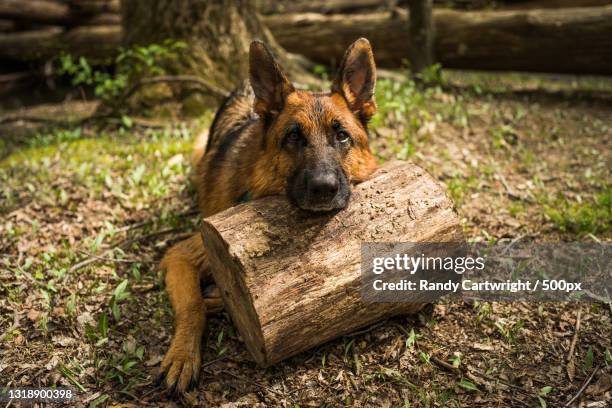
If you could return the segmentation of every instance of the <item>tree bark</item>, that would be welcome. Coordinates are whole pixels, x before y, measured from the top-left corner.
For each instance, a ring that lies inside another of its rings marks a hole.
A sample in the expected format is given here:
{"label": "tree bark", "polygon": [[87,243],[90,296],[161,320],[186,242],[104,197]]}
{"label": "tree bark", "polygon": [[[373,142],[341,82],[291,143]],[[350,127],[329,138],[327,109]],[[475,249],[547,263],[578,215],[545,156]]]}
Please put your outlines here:
{"label": "tree bark", "polygon": [[[552,10],[480,11],[461,12],[442,9],[433,11],[433,18],[436,29],[436,39],[434,43],[434,53],[438,61],[446,68],[596,74],[612,74],[612,6]],[[281,45],[290,51],[302,52],[308,59],[325,64],[334,63],[345,47],[355,39],[362,36],[368,38],[372,44],[378,66],[390,68],[400,67],[408,54],[409,43],[405,36],[408,19],[407,12],[399,10],[393,13],[374,13],[359,15],[335,15],[331,16],[309,13],[266,17],[264,21]]]}
{"label": "tree bark", "polygon": [[305,74],[280,46],[276,42],[266,27],[261,23],[253,0],[232,0],[212,1],[190,0],[122,0],[122,18],[124,30],[124,42],[126,46],[160,43],[167,39],[180,40],[187,44],[187,49],[181,52],[180,58],[168,63],[166,67],[169,74],[194,75],[200,76],[220,88],[229,90],[248,77],[248,51],[251,40],[261,39],[269,45],[284,67],[303,79]]}
{"label": "tree bark", "polygon": [[423,306],[417,299],[410,299],[410,303],[363,303],[360,299],[361,271],[361,243],[369,242],[463,242],[464,238],[457,214],[443,187],[424,170],[411,163],[395,162],[384,167],[370,180],[356,186],[348,208],[336,214],[312,215],[290,206],[284,198],[271,197],[235,207],[204,220],[202,234],[216,284],[220,289],[227,309],[257,363],[266,366],[392,315],[416,312]]}
{"label": "tree bark", "polygon": [[411,71],[414,73],[419,73],[434,63],[433,53],[434,33],[434,29],[432,17],[432,0],[409,0],[409,25],[408,29],[409,35],[408,39],[409,49],[408,53],[410,62]]}

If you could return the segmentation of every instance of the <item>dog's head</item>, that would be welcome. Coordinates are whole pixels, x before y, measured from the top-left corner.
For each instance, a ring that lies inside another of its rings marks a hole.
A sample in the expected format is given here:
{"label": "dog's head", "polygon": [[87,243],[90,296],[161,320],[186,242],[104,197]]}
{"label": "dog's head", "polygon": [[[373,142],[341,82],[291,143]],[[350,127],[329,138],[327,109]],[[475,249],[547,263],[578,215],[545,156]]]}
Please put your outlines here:
{"label": "dog's head", "polygon": [[329,211],[347,207],[351,193],[351,183],[365,180],[376,169],[376,161],[369,148],[367,124],[376,111],[374,96],[376,71],[372,50],[368,41],[362,38],[349,45],[329,93],[318,93],[296,90],[281,70],[267,47],[262,42],[254,41],[250,48],[250,81],[255,94],[254,109],[263,122],[265,156],[274,162],[275,170],[286,178],[286,193],[292,203],[302,209],[313,211]]}

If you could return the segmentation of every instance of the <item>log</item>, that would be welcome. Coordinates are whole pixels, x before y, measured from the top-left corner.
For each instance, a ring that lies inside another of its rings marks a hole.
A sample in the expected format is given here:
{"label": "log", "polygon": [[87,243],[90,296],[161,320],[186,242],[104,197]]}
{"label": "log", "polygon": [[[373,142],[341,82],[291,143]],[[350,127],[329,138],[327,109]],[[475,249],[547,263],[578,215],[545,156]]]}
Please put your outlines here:
{"label": "log", "polygon": [[423,169],[411,163],[395,162],[378,171],[370,180],[356,186],[348,208],[335,214],[314,215],[292,207],[285,198],[271,197],[240,205],[205,219],[201,231],[215,281],[219,287],[227,309],[255,361],[264,367],[390,316],[416,312],[424,305],[415,298],[406,303],[365,303],[360,300],[361,268],[361,242],[462,242],[464,238],[457,214],[443,187]]}
{"label": "log", "polygon": [[118,13],[101,13],[95,15],[90,18],[84,20],[85,25],[121,25],[121,15]]}
{"label": "log", "polygon": [[41,29],[0,34],[0,59],[18,60],[22,61],[25,60],[44,59],[48,58],[50,54],[54,53],[60,37],[64,31],[62,27],[56,26],[52,26]]}
{"label": "log", "polygon": [[[310,12],[326,14],[353,13],[360,13],[388,9],[394,6],[407,7],[409,0],[384,1],[380,0],[295,0],[289,1],[267,0],[260,0],[260,13],[265,15],[270,14],[297,13],[305,13]],[[490,0],[454,0],[450,2],[446,0],[433,0],[434,6],[439,7],[447,7],[455,9],[489,9],[493,6],[498,9],[534,9],[603,6],[610,4],[610,0],[516,0],[498,1],[493,5]]]}
{"label": "log", "polygon": [[20,0],[2,0],[0,3],[0,17],[5,18],[10,18],[32,22],[54,23],[67,20],[70,16],[70,7],[63,3],[55,1],[45,0],[30,0],[26,1]]}
{"label": "log", "polygon": [[74,10],[79,13],[91,15],[108,12],[115,13],[120,13],[120,0],[70,0],[70,7]]}
{"label": "log", "polygon": [[96,60],[102,60],[115,56],[121,41],[121,27],[117,25],[98,25],[96,26],[82,26],[66,31],[62,27],[56,26],[47,27],[42,29],[9,33],[0,33],[0,59],[23,61],[36,60],[47,60],[55,57],[62,52],[80,56],[84,56]]}
{"label": "log", "polygon": [[0,17],[0,32],[11,32],[16,30],[17,25],[13,20],[7,19],[1,19]]}
{"label": "log", "polygon": [[[448,68],[494,70],[508,70],[561,73],[612,74],[612,6],[562,9],[499,11],[455,11],[443,9],[434,9],[434,23],[436,31],[434,50],[438,62]],[[357,15],[326,15],[310,13],[263,17],[264,21],[280,44],[289,51],[301,53],[311,60],[324,64],[335,63],[347,45],[359,37],[367,37],[373,45],[377,63],[380,67],[395,68],[400,67],[408,56],[408,14],[403,10],[397,10],[393,13],[373,13]]]}

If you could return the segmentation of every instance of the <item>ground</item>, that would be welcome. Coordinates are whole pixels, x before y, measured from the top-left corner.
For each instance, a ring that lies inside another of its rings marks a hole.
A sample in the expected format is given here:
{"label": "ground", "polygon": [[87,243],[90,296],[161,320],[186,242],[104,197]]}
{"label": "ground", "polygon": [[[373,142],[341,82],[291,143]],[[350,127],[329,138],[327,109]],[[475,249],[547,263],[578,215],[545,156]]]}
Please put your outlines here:
{"label": "ground", "polygon": [[[612,398],[610,304],[601,303],[494,303],[472,302],[435,305],[430,313],[392,319],[296,356],[269,369],[259,369],[250,359],[226,313],[211,318],[205,344],[203,375],[196,390],[182,397],[168,394],[152,380],[172,334],[173,318],[157,264],[167,246],[198,228],[193,193],[189,183],[189,157],[194,135],[210,123],[212,113],[195,122],[162,126],[126,118],[117,125],[101,129],[94,124],[39,130],[35,136],[16,135],[19,120],[4,127],[0,172],[0,384],[12,387],[62,385],[78,391],[81,405],[168,406],[182,403],[209,406],[374,406],[391,407],[478,406],[561,406],[573,398],[589,407],[608,407]],[[415,161],[443,181],[455,202],[468,238],[472,241],[516,240],[610,242],[611,199],[612,81],[600,79],[449,72],[423,92],[396,73],[379,81],[377,91],[380,112],[373,122],[373,147],[381,162],[395,158]],[[70,114],[80,111],[73,106],[63,107]],[[91,112],[91,106],[80,104],[83,111]]]}

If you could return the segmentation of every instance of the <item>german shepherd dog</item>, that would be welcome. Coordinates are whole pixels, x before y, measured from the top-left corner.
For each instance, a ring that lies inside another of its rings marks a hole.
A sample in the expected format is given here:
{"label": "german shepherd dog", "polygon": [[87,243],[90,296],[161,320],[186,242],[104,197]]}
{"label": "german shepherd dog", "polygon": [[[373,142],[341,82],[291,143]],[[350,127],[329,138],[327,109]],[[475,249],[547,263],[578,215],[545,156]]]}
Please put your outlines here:
{"label": "german shepherd dog", "polygon": [[[209,216],[249,199],[285,194],[293,205],[306,211],[319,212],[338,210],[347,207],[351,194],[351,185],[367,179],[376,169],[376,161],[369,147],[367,123],[376,111],[374,96],[376,69],[370,42],[362,38],[350,45],[343,58],[337,75],[328,93],[314,93],[295,89],[281,70],[270,51],[263,42],[255,41],[250,44],[250,87],[247,83],[228,97],[216,114],[210,130],[206,148],[195,165],[194,180],[197,192],[199,210],[203,216]],[[168,388],[183,392],[196,382],[201,365],[201,341],[208,311],[222,308],[221,298],[204,298],[200,287],[211,282],[211,275],[200,233],[172,246],[162,259],[161,267],[166,273],[166,286],[176,319],[174,338],[161,364],[160,378]]]}

